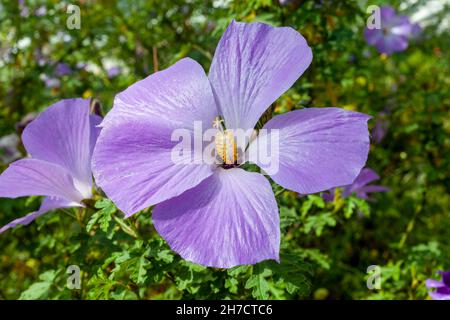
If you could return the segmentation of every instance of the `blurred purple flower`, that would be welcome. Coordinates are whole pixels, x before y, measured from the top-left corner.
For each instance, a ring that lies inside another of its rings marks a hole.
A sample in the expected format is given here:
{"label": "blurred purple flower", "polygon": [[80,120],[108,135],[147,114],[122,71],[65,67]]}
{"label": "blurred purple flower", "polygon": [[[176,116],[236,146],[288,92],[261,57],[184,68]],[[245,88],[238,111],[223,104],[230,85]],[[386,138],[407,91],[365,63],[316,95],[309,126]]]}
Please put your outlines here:
{"label": "blurred purple flower", "polygon": [[19,0],[18,3],[20,12],[20,16],[23,17],[28,17],[30,11],[27,5],[26,5],[24,0]]}
{"label": "blurred purple flower", "polygon": [[13,198],[34,195],[45,196],[40,209],[25,216],[11,222],[0,229],[1,233],[19,224],[26,225],[46,212],[58,208],[83,206],[82,200],[92,196],[92,175],[90,167],[91,157],[96,140],[99,133],[97,126],[101,121],[100,117],[89,114],[90,100],[80,99],[67,99],[52,105],[27,126],[23,132],[22,139],[25,148],[31,157],[19,160],[11,164],[0,176],[0,197]]}
{"label": "blurred purple flower", "polygon": [[[165,70],[156,73],[134,84],[116,96],[113,107],[102,123],[102,131],[95,149],[92,166],[96,182],[128,217],[141,210],[154,205],[152,216],[155,228],[174,250],[187,260],[207,266],[226,268],[244,264],[253,264],[266,259],[279,260],[280,234],[279,215],[276,200],[269,181],[260,173],[248,172],[239,167],[238,161],[221,165],[202,162],[179,163],[172,160],[171,151],[177,144],[171,137],[174,130],[184,128],[194,136],[194,122],[199,121],[208,128],[213,128],[214,120],[221,116],[228,131],[252,130],[267,108],[299,78],[311,63],[312,52],[305,39],[293,29],[287,27],[277,28],[261,23],[240,23],[233,20],[224,33],[216,49],[208,76],[200,65],[190,58],[184,58]],[[258,144],[268,141],[271,131],[279,133],[278,171],[271,174],[271,178],[283,187],[305,194],[314,193],[353,181],[366,162],[369,146],[367,122],[370,117],[364,114],[336,108],[307,108],[276,116],[266,123],[259,135],[248,147],[249,155],[256,153]],[[255,163],[267,172],[266,164],[256,157]]]}
{"label": "blurred purple flower", "polygon": [[376,116],[375,123],[372,129],[372,141],[377,144],[381,142],[382,140],[386,135],[388,130],[389,124],[388,120],[385,119],[385,114],[381,112]]}
{"label": "blurred purple flower", "polygon": [[107,71],[108,78],[110,78],[110,79],[115,77],[120,74],[121,70],[122,69],[118,66],[116,66],[109,68]]}
{"label": "blurred purple flower", "polygon": [[[370,200],[369,193],[380,192],[385,192],[389,191],[389,188],[383,186],[377,185],[368,185],[372,182],[380,179],[379,175],[373,170],[369,168],[363,168],[352,184],[340,187],[342,188],[342,198],[346,198],[353,194],[354,194],[359,198],[367,200]],[[323,199],[330,202],[333,201],[335,192],[335,187],[327,192],[324,192],[322,195]]]}
{"label": "blurred purple flower", "polygon": [[47,12],[47,10],[45,6],[42,6],[38,7],[35,11],[35,15],[39,17],[40,17],[44,16]]}
{"label": "blurred purple flower", "polygon": [[44,75],[43,80],[46,87],[51,89],[52,88],[59,88],[61,84],[60,80],[56,78],[51,78],[46,75]]}
{"label": "blurred purple flower", "polygon": [[37,48],[34,52],[34,57],[37,62],[39,66],[43,66],[48,62],[46,58],[42,52],[41,48]]}
{"label": "blurred purple flower", "polygon": [[414,23],[413,25],[412,23],[411,36],[413,39],[417,39],[421,36],[422,32],[422,28],[418,23]]}
{"label": "blurred purple flower", "polygon": [[411,35],[412,25],[408,17],[401,15],[397,15],[394,9],[388,6],[384,6],[380,8],[381,28],[370,29],[366,27],[364,34],[366,40],[368,44],[376,47],[379,52],[389,55],[395,52],[404,51],[408,46],[408,40]]}
{"label": "blurred purple flower", "polygon": [[21,155],[18,149],[19,139],[19,137],[15,134],[10,134],[0,138],[0,162],[3,164],[8,164],[13,161],[18,159]]}
{"label": "blurred purple flower", "polygon": [[88,64],[85,62],[77,62],[76,67],[76,69],[81,70],[87,69],[86,68]]}
{"label": "blurred purple flower", "polygon": [[429,290],[429,294],[433,300],[450,300],[450,270],[448,271],[441,271],[437,272],[442,276],[442,281],[431,279],[426,280],[426,285],[428,289],[434,289],[433,291]]}
{"label": "blurred purple flower", "polygon": [[57,77],[59,77],[71,74],[72,73],[72,69],[71,68],[68,64],[60,62],[61,63],[57,63],[56,67],[54,72]]}

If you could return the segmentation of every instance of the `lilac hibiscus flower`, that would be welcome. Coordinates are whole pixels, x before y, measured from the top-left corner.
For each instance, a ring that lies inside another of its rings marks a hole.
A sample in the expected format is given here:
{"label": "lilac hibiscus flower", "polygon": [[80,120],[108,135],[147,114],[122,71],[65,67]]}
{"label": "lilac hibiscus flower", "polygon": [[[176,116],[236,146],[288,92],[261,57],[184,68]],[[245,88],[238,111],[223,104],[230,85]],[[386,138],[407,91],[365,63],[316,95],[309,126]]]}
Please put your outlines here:
{"label": "lilac hibiscus flower", "polygon": [[57,62],[54,72],[57,77],[60,77],[71,74],[73,71],[71,67],[67,64],[62,62],[58,63]]}
{"label": "lilac hibiscus flower", "polygon": [[408,46],[408,41],[412,34],[412,25],[408,17],[403,15],[397,15],[393,8],[388,6],[384,6],[380,8],[380,28],[376,28],[370,29],[366,27],[364,34],[366,40],[368,44],[376,47],[379,52],[389,55],[395,52],[404,51]]}
{"label": "lilac hibiscus flower", "polygon": [[108,78],[112,79],[113,78],[119,75],[121,71],[121,68],[119,66],[115,66],[113,67],[112,67],[107,70],[107,74]]}
{"label": "lilac hibiscus flower", "polygon": [[[269,181],[260,173],[244,171],[237,161],[234,152],[219,165],[203,162],[180,163],[172,161],[171,152],[178,143],[170,138],[175,129],[183,128],[195,135],[195,121],[201,121],[204,129],[217,126],[219,115],[228,132],[253,129],[266,109],[300,77],[312,61],[312,52],[305,40],[298,32],[288,27],[276,28],[260,23],[241,23],[233,21],[226,30],[217,47],[208,77],[197,62],[189,58],[183,59],[167,69],[156,73],[134,84],[116,96],[113,108],[101,124],[102,132],[95,148],[92,166],[96,182],[127,216],[154,205],[153,218],[155,228],[174,250],[187,260],[207,266],[226,268],[244,264],[253,264],[266,259],[279,260],[280,234],[279,215],[276,200]],[[280,143],[278,153],[279,170],[271,175],[272,179],[283,187],[302,193],[313,193],[352,182],[366,162],[369,148],[368,122],[369,116],[336,108],[310,108],[290,112],[273,118],[262,129],[278,129]],[[268,134],[259,135],[246,150],[251,154],[257,142],[268,138]],[[215,140],[215,149],[223,145],[223,137]],[[226,147],[236,147],[230,138]],[[255,163],[265,170],[264,163]]]}
{"label": "lilac hibiscus flower", "polygon": [[430,291],[429,294],[434,300],[450,300],[450,270],[448,271],[441,271],[437,272],[442,276],[442,281],[431,279],[426,280],[426,286],[430,289],[435,289],[434,291]]}
{"label": "lilac hibiscus flower", "polygon": [[[346,198],[353,194],[354,194],[359,198],[367,200],[370,200],[369,193],[380,192],[386,192],[390,190],[386,187],[378,185],[368,185],[372,182],[380,179],[379,175],[373,170],[369,168],[363,168],[354,181],[350,184],[342,187],[343,188],[342,195],[343,198]],[[334,197],[335,190],[333,187],[328,193],[325,193],[321,196],[327,201],[333,201]]]}
{"label": "lilac hibiscus flower", "polygon": [[83,99],[67,99],[59,102],[49,107],[25,128],[22,137],[23,143],[30,156],[12,163],[0,176],[0,197],[13,198],[34,195],[45,196],[40,209],[25,216],[15,220],[0,229],[0,233],[19,224],[26,225],[46,212],[57,208],[83,206],[81,200],[92,197],[92,176],[90,165],[92,152],[100,129],[95,127],[102,121],[100,117],[89,114],[90,101]]}

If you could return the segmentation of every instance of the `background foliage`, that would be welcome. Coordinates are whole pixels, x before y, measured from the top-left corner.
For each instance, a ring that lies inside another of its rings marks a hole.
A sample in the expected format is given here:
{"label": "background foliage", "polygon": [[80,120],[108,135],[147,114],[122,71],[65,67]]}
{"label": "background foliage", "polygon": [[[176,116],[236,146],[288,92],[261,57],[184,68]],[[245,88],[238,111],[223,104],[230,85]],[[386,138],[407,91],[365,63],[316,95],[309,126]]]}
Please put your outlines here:
{"label": "background foliage", "polygon": [[[282,238],[281,263],[266,261],[253,266],[241,266],[227,270],[207,268],[186,262],[170,249],[152,227],[150,208],[126,220],[110,201],[97,194],[91,208],[85,212],[76,209],[56,211],[43,216],[28,227],[20,227],[0,235],[0,299],[226,299],[230,298],[291,299],[427,299],[424,281],[440,269],[450,269],[450,159],[449,30],[438,26],[449,13],[449,5],[420,23],[425,29],[406,51],[386,57],[367,45],[362,37],[368,4],[390,4],[409,16],[427,5],[427,1],[329,1],[292,0],[282,6],[277,0],[219,1],[194,0],[186,1],[72,1],[81,7],[81,30],[66,29],[67,1],[0,1],[0,137],[20,130],[20,123],[25,116],[42,110],[59,99],[73,97],[94,97],[100,100],[106,110],[110,109],[115,94],[158,69],[166,68],[182,57],[189,56],[200,62],[207,70],[221,34],[231,19],[266,22],[276,26],[292,26],[305,36],[314,53],[312,65],[292,88],[276,102],[275,114],[310,106],[321,107],[336,106],[367,113],[373,116],[369,126],[381,125],[388,131],[381,142],[372,144],[368,165],[381,175],[380,184],[390,187],[391,192],[374,195],[371,203],[352,197],[325,203],[319,194],[301,197],[290,191],[279,192]],[[0,199],[0,226],[39,207],[40,198],[32,197],[25,199]],[[366,284],[368,265],[382,266],[382,289],[369,291]],[[69,290],[66,286],[68,265],[78,265],[82,271],[82,286],[80,290]]]}

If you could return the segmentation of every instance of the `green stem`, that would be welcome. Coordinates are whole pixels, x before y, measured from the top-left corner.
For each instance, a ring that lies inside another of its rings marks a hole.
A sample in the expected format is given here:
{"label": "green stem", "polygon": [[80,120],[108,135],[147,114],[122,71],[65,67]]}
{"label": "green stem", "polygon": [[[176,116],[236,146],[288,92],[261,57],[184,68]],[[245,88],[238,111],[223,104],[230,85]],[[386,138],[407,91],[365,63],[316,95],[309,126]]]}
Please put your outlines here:
{"label": "green stem", "polygon": [[280,195],[288,189],[282,188],[283,189],[279,190],[275,193],[275,197],[276,197]]}
{"label": "green stem", "polygon": [[124,232],[137,239],[139,237],[136,229],[128,225],[121,219],[115,216],[114,215],[114,220],[118,223]]}

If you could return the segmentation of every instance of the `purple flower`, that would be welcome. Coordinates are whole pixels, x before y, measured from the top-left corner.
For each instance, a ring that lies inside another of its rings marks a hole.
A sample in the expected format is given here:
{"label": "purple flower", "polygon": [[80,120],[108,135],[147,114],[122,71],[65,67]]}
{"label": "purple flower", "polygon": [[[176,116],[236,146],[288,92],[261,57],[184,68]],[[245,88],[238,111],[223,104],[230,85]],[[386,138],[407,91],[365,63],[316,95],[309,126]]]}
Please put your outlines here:
{"label": "purple flower", "polygon": [[76,69],[81,70],[87,69],[86,68],[88,64],[85,62],[77,62],[76,67]]}
{"label": "purple flower", "polygon": [[20,11],[20,16],[23,17],[28,17],[30,11],[27,5],[26,5],[24,0],[19,0],[18,3],[18,4]]}
{"label": "purple flower", "polygon": [[38,7],[35,11],[35,15],[39,17],[41,17],[45,15],[46,15],[47,11],[46,7],[45,6],[42,6]]}
{"label": "purple flower", "polygon": [[18,149],[19,139],[19,137],[15,134],[10,134],[0,138],[0,162],[4,164],[7,164],[19,158],[20,158],[20,153]]}
{"label": "purple flower", "polygon": [[364,34],[366,40],[368,44],[376,47],[379,52],[389,55],[395,52],[404,51],[408,46],[408,40],[411,35],[412,24],[407,16],[397,15],[394,9],[388,6],[384,6],[380,8],[380,17],[381,19],[380,24],[381,28],[376,28],[370,29],[366,27]]}
{"label": "purple flower", "polygon": [[66,99],[51,106],[26,127],[23,133],[22,138],[25,148],[31,157],[19,160],[11,164],[0,176],[0,197],[13,198],[34,195],[45,196],[40,209],[21,218],[15,220],[0,229],[0,233],[19,224],[26,225],[46,212],[57,208],[83,206],[81,202],[83,199],[90,198],[92,193],[92,176],[90,166],[91,156],[99,131],[95,126],[102,122],[100,117],[89,114],[89,100],[81,99]]}
{"label": "purple flower", "polygon": [[388,120],[386,120],[384,112],[380,112],[377,117],[374,125],[372,131],[372,141],[377,144],[381,142],[386,135],[389,127],[389,123]]}
{"label": "purple flower", "polygon": [[115,77],[120,74],[121,68],[119,66],[115,66],[110,68],[107,70],[108,79],[109,77],[110,79]]}
{"label": "purple flower", "polygon": [[65,76],[63,75],[68,75],[72,73],[72,69],[71,68],[68,64],[64,63],[58,63],[55,68],[55,75],[58,77]]}
{"label": "purple flower", "polygon": [[[358,198],[370,200],[369,193],[380,192],[386,192],[390,190],[384,186],[374,185],[368,185],[372,182],[380,179],[379,175],[373,170],[369,168],[363,168],[354,181],[350,184],[342,187],[343,188],[342,197],[346,198],[354,193]],[[327,201],[333,201],[334,197],[335,189],[331,189],[328,193],[323,193],[322,197]]]}
{"label": "purple flower", "polygon": [[[290,27],[276,28],[260,23],[241,23],[232,21],[223,35],[216,49],[208,77],[197,62],[189,58],[182,59],[167,69],[156,73],[136,83],[117,95],[112,109],[101,124],[102,131],[95,149],[92,166],[96,182],[124,213],[127,217],[145,208],[155,205],[152,215],[155,228],[174,250],[186,259],[202,265],[225,268],[245,264],[253,264],[266,259],[279,260],[280,234],[279,215],[276,200],[270,183],[262,174],[243,170],[237,161],[235,143],[220,131],[213,144],[225,163],[211,164],[206,161],[182,163],[172,161],[171,153],[179,142],[171,139],[173,131],[182,128],[195,135],[195,122],[200,120],[204,130],[214,127],[223,122],[229,134],[241,130],[253,129],[266,109],[300,77],[312,61],[312,52],[304,38]],[[279,160],[279,170],[271,174],[271,178],[280,185],[300,193],[313,193],[352,182],[366,162],[369,146],[367,115],[336,108],[308,108],[273,117],[264,127],[266,134],[259,134],[246,150],[253,155],[259,142],[269,139],[273,128],[279,135],[279,150],[273,157]],[[234,150],[225,157],[219,146]],[[265,163],[256,160],[257,165],[267,172]]]}
{"label": "purple flower", "polygon": [[43,80],[46,87],[51,89],[52,88],[59,88],[61,84],[60,80],[56,78],[52,78],[45,75],[44,74]]}
{"label": "purple flower", "polygon": [[413,23],[411,29],[411,35],[412,39],[417,39],[421,36],[422,32],[423,31],[421,26],[417,23]]}
{"label": "purple flower", "polygon": [[39,66],[43,66],[47,63],[47,59],[43,53],[41,48],[36,48],[34,52],[34,58],[37,63]]}
{"label": "purple flower", "polygon": [[450,270],[448,271],[439,271],[438,274],[442,275],[442,281],[431,279],[426,280],[426,284],[427,288],[431,289],[435,289],[434,291],[430,291],[429,294],[433,300],[450,300]]}

